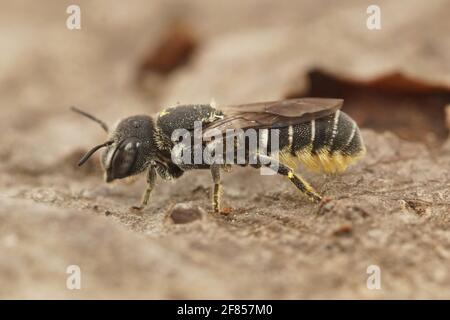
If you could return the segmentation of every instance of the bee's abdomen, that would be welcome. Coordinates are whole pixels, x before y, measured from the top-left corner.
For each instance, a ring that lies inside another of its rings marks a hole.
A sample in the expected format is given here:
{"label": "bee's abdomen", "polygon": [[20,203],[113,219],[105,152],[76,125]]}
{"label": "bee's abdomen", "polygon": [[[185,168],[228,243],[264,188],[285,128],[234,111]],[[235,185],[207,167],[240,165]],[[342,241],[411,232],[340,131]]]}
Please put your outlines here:
{"label": "bee's abdomen", "polygon": [[340,110],[328,116],[299,124],[280,129],[280,144],[281,156],[286,161],[298,160],[307,167],[315,171],[322,171],[328,173],[344,172],[348,165],[364,155],[365,149],[359,130],[354,120]]}

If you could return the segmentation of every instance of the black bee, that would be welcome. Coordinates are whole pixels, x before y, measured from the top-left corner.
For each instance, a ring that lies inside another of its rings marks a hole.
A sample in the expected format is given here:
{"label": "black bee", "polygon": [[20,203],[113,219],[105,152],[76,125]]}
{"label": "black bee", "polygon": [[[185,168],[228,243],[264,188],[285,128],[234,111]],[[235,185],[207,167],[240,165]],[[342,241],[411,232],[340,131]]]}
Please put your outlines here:
{"label": "black bee", "polygon": [[[244,148],[244,161],[238,164],[245,166],[250,165],[257,168],[263,166],[273,169],[277,173],[285,176],[312,201],[317,202],[323,199],[306,181],[294,172],[293,167],[299,162],[310,169],[327,173],[336,173],[344,171],[348,165],[364,155],[365,149],[357,124],[350,117],[340,110],[344,100],[317,98],[303,98],[287,100],[219,107],[210,104],[200,105],[181,105],[165,109],[157,115],[156,120],[146,115],[131,116],[120,121],[110,133],[107,125],[93,116],[75,108],[73,110],[99,123],[109,136],[106,142],[92,148],[79,162],[80,167],[100,148],[106,148],[101,157],[101,163],[105,173],[106,182],[135,175],[147,170],[147,186],[139,208],[146,207],[151,192],[155,185],[157,175],[166,180],[178,178],[186,171],[192,169],[210,169],[214,183],[212,195],[213,208],[215,212],[220,211],[220,196],[221,192],[220,169],[228,170],[231,164],[222,162],[197,163],[173,161],[173,148],[183,142],[172,137],[176,129],[182,129],[195,134],[195,123],[200,123],[202,131],[201,152],[218,141],[227,139],[228,132],[239,129],[245,130],[256,129],[257,147],[251,150],[237,140],[237,136],[232,136],[232,159],[236,160],[236,155],[239,148]],[[270,142],[275,138],[278,142],[275,147]],[[222,139],[217,140],[217,132],[221,135]]]}

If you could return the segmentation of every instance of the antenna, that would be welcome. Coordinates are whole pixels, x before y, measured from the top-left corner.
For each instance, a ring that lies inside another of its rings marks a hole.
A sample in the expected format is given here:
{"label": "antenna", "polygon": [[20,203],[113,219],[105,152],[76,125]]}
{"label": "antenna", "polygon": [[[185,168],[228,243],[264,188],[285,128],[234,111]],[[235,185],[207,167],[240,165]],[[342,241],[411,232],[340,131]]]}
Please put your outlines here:
{"label": "antenna", "polygon": [[94,147],[83,156],[78,163],[78,166],[82,166],[95,152],[101,148],[105,147],[112,144],[114,142],[112,141],[108,141],[104,143],[96,146]]}
{"label": "antenna", "polygon": [[70,109],[74,112],[86,117],[91,120],[97,122],[103,129],[105,131],[108,133],[109,129],[107,124],[101,120],[100,120],[92,115],[77,108],[73,106],[71,106]]}

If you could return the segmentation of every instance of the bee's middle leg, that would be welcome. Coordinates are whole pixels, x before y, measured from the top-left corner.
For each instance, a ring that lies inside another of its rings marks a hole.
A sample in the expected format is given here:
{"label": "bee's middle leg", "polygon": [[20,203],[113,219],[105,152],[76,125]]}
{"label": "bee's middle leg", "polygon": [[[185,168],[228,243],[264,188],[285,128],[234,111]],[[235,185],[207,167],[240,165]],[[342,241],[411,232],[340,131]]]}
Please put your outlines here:
{"label": "bee's middle leg", "polygon": [[211,172],[214,184],[213,188],[212,197],[212,204],[214,212],[220,212],[220,199],[222,188],[222,186],[220,182],[221,178],[220,177],[220,165],[214,164],[212,165],[211,166]]}
{"label": "bee's middle leg", "polygon": [[305,180],[296,174],[293,169],[277,160],[268,156],[260,155],[258,156],[260,164],[267,167],[284,176],[287,176],[290,181],[303,193],[313,202],[321,202],[322,198]]}

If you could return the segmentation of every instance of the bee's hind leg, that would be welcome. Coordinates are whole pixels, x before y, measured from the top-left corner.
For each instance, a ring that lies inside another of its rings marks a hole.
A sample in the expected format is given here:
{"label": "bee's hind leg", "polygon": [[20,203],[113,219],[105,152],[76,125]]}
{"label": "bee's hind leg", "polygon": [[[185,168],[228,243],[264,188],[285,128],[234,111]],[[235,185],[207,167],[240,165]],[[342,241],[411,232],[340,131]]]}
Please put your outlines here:
{"label": "bee's hind leg", "polygon": [[137,206],[131,207],[136,210],[141,210],[145,208],[147,206],[150,195],[156,183],[156,179],[157,177],[155,167],[151,166],[148,170],[147,175],[147,185],[145,190],[142,196],[142,198],[140,206]]}
{"label": "bee's hind leg", "polygon": [[214,212],[220,212],[220,198],[222,190],[222,186],[220,182],[220,165],[214,164],[212,165],[211,166],[211,173],[213,180],[214,183],[212,195],[212,204]]}
{"label": "bee's hind leg", "polygon": [[305,180],[296,174],[293,169],[277,160],[265,155],[258,155],[259,161],[261,164],[284,176],[286,176],[293,184],[313,202],[321,202],[322,198]]}

